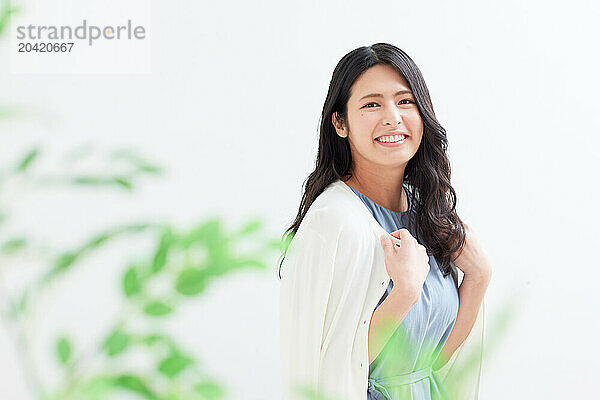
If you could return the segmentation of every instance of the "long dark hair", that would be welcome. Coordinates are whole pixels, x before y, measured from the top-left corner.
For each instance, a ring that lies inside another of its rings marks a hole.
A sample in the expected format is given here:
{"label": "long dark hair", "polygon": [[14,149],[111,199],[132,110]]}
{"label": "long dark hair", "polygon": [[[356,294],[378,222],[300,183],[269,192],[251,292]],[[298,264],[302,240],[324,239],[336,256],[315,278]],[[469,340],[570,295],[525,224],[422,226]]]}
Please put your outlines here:
{"label": "long dark hair", "polygon": [[332,123],[332,114],[337,112],[343,123],[347,123],[347,103],[349,99],[351,86],[361,74],[374,65],[383,64],[392,66],[406,79],[414,96],[423,125],[423,134],[420,146],[415,154],[407,163],[403,180],[408,186],[412,201],[411,211],[416,221],[417,240],[426,247],[428,253],[434,256],[444,276],[451,274],[457,284],[456,272],[451,268],[452,254],[463,247],[465,239],[465,227],[456,212],[456,193],[451,185],[450,174],[450,163],[446,153],[448,143],[445,130],[436,119],[429,93],[421,72],[413,61],[404,51],[393,45],[386,43],[377,43],[370,46],[363,46],[348,53],[338,63],[333,73],[321,115],[319,145],[315,169],[306,179],[303,184],[303,194],[298,213],[294,221],[283,235],[282,257],[279,266],[279,276],[281,280],[281,267],[290,242],[297,231],[306,213],[313,202],[329,184],[339,179],[346,182],[351,176],[352,159],[350,146],[347,137],[343,138],[338,136]]}

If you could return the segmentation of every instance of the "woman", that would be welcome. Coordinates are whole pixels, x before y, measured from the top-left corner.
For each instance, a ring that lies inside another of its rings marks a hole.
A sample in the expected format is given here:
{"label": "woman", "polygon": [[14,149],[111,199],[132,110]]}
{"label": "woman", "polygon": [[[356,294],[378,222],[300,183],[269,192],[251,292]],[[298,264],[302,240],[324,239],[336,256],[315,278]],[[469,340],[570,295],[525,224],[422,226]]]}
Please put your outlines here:
{"label": "woman", "polygon": [[[310,393],[341,399],[477,399],[483,347],[483,301],[491,276],[491,266],[484,251],[471,230],[455,212],[456,194],[450,183],[450,165],[446,154],[447,142],[445,131],[436,119],[426,85],[419,70],[410,57],[392,44],[379,43],[356,49],[344,56],[335,68],[322,112],[316,169],[307,178],[299,212],[287,232],[288,247],[281,265],[281,349],[284,399],[311,398]],[[466,354],[466,347],[476,354]],[[457,266],[461,274],[460,287]]]}

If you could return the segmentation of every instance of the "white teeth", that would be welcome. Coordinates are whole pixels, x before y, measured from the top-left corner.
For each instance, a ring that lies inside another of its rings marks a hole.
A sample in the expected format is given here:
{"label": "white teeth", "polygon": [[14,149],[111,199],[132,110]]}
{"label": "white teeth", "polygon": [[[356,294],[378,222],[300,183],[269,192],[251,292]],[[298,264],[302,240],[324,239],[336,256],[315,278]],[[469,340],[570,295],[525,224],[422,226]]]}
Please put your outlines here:
{"label": "white teeth", "polygon": [[375,140],[383,142],[390,143],[401,141],[405,139],[405,135],[396,135],[394,136],[386,136],[375,139]]}

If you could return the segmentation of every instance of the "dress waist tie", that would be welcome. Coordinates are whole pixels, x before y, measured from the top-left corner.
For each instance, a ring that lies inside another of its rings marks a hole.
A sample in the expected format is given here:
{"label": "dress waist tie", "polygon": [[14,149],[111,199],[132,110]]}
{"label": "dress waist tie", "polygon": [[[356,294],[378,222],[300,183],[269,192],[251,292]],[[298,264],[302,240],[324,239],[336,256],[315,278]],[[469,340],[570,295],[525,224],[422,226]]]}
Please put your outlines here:
{"label": "dress waist tie", "polygon": [[[393,400],[390,395],[387,389],[389,387],[401,386],[413,383],[433,375],[432,367],[431,366],[408,373],[400,375],[391,376],[383,378],[368,378],[368,389],[372,394],[374,389],[375,389],[385,396],[380,400]],[[374,397],[378,400],[380,398]]]}

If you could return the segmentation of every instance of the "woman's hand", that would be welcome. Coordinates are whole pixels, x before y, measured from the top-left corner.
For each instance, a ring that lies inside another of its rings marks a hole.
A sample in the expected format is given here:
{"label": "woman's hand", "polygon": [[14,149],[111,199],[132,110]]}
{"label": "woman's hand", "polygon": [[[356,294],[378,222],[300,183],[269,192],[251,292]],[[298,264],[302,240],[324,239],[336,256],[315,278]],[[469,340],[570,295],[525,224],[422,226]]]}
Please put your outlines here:
{"label": "woman's hand", "polygon": [[[388,274],[394,283],[394,288],[408,294],[413,298],[415,302],[419,300],[424,282],[430,270],[429,259],[425,247],[420,244],[416,240],[407,229],[401,229],[388,234],[381,235],[381,242],[384,249],[386,267]],[[395,239],[400,239],[399,246],[394,243]]]}
{"label": "woman's hand", "polygon": [[491,265],[484,250],[470,226],[463,222],[466,235],[465,242],[462,249],[453,254],[454,264],[465,274],[464,279],[477,282],[484,280],[489,280],[491,276]]}

